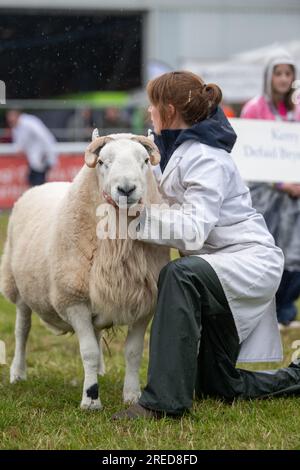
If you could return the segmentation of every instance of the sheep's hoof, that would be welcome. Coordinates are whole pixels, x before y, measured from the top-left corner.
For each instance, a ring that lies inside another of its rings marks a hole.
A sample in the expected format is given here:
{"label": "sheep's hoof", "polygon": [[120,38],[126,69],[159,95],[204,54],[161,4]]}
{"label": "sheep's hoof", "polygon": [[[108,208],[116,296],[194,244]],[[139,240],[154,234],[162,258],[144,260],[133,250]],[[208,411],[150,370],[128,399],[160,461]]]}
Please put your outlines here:
{"label": "sheep's hoof", "polygon": [[99,398],[97,399],[92,399],[88,397],[84,397],[81,402],[80,407],[82,410],[100,410],[102,409],[102,405]]}
{"label": "sheep's hoof", "polygon": [[137,403],[141,395],[141,391],[139,390],[137,391],[124,391],[123,394],[123,400],[125,404],[132,404]]}
{"label": "sheep's hoof", "polygon": [[25,381],[27,377],[25,371],[17,371],[11,370],[10,373],[10,383],[13,384],[21,381]]}

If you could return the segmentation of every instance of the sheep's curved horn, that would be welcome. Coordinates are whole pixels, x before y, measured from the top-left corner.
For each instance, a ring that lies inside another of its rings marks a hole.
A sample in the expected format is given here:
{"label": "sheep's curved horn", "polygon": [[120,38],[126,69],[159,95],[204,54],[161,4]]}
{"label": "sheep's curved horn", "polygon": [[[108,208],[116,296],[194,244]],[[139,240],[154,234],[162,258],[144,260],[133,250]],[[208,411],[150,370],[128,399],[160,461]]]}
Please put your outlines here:
{"label": "sheep's curved horn", "polygon": [[92,133],[92,141],[93,141],[97,138],[99,137],[99,132],[98,128],[95,128]]}
{"label": "sheep's curved horn", "polygon": [[[95,168],[97,163],[97,160],[99,156],[99,153],[104,146],[105,145],[109,142],[113,140],[112,138],[107,136],[102,136],[104,137],[94,137],[94,139],[88,146],[85,152],[85,162],[87,166],[91,168]],[[96,130],[92,133],[94,134]]]}
{"label": "sheep's curved horn", "polygon": [[149,155],[151,164],[153,165],[157,165],[160,161],[160,155],[159,150],[155,143],[148,137],[142,135],[138,135],[130,138],[133,140],[143,145],[147,151]]}

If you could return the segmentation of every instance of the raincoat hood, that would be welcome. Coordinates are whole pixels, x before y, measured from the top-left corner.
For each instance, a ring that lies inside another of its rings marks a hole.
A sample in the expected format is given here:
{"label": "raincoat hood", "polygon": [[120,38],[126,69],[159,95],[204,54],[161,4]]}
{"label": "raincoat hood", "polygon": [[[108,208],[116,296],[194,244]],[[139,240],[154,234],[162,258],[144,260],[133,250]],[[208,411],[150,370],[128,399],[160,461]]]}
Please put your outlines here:
{"label": "raincoat hood", "polygon": [[220,107],[217,107],[208,118],[195,124],[189,128],[185,129],[172,130],[168,129],[162,130],[160,135],[154,133],[154,140],[160,151],[161,157],[160,165],[162,173],[163,172],[171,156],[178,146],[187,140],[192,139],[210,146],[226,150],[227,152],[231,152],[237,137],[223,111]]}
{"label": "raincoat hood", "polygon": [[267,99],[272,99],[272,86],[271,86],[273,70],[276,65],[283,64],[287,64],[292,66],[294,70],[295,78],[296,76],[296,64],[294,60],[288,52],[283,49],[279,51],[276,51],[276,56],[275,54],[269,57],[266,62],[265,66],[264,79],[264,91],[263,89],[264,94]]}

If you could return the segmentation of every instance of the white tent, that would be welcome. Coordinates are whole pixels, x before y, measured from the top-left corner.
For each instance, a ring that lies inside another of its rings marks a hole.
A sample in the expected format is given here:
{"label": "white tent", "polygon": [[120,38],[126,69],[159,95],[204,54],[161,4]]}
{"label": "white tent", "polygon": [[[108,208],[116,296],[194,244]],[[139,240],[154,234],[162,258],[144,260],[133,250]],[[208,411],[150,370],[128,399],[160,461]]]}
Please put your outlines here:
{"label": "white tent", "polygon": [[198,74],[204,79],[206,83],[212,82],[216,83],[222,88],[224,99],[229,102],[234,103],[242,103],[262,92],[263,84],[263,74],[265,63],[269,57],[280,53],[283,49],[287,51],[294,57],[298,67],[298,72],[300,69],[300,41],[295,40],[287,43],[276,43],[260,48],[251,50],[236,54],[226,61],[212,62],[204,62],[193,60],[187,60],[182,62],[182,68],[193,71]]}
{"label": "white tent", "polygon": [[270,45],[259,48],[253,49],[242,53],[236,54],[232,57],[233,60],[241,63],[254,64],[264,64],[268,57],[280,54],[283,49],[288,52],[289,52],[296,62],[300,62],[300,40],[295,40],[293,41],[285,42],[281,43],[275,42]]}

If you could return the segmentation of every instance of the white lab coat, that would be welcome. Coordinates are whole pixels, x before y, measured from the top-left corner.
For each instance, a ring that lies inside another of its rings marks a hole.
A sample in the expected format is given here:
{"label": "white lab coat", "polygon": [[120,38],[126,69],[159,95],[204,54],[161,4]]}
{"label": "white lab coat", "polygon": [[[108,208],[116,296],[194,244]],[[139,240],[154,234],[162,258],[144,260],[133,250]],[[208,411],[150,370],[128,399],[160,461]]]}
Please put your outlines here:
{"label": "white lab coat", "polygon": [[13,140],[16,144],[19,150],[25,153],[30,167],[37,172],[44,172],[49,167],[54,166],[57,160],[56,142],[54,137],[40,119],[35,116],[24,113],[22,113],[18,120],[17,126],[12,129],[12,134]]}
{"label": "white lab coat", "polygon": [[146,207],[140,218],[140,231],[138,237],[142,240],[177,248],[185,254],[201,256],[209,263],[218,275],[233,315],[241,345],[239,361],[249,362],[278,361],[282,359],[282,347],[277,323],[274,297],[281,279],[284,260],[282,252],[275,244],[262,216],[252,208],[249,190],[242,180],[231,155],[224,150],[212,147],[193,140],[187,140],[175,150],[162,175],[158,166],[154,171],[162,194],[170,206],[177,202],[181,205],[173,210],[156,207]]}

